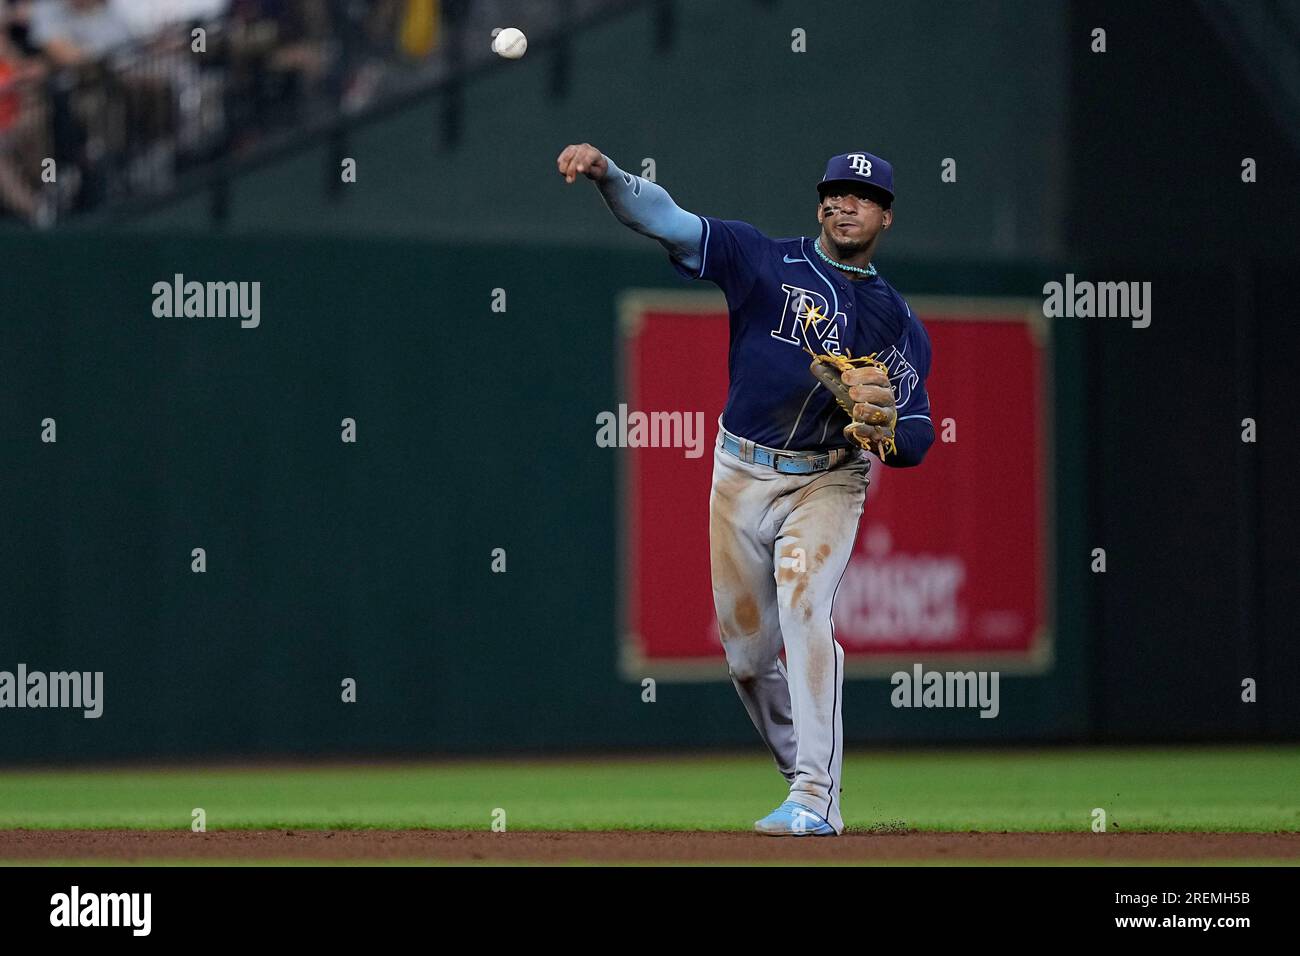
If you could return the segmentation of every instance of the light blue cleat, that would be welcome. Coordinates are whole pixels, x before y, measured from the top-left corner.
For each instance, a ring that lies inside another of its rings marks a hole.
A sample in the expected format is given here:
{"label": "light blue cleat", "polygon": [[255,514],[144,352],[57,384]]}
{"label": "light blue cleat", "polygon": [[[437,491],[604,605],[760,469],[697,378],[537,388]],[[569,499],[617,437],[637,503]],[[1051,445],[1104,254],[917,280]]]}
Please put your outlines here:
{"label": "light blue cleat", "polygon": [[836,832],[831,824],[814,811],[792,801],[786,801],[764,818],[755,822],[754,827],[757,832],[771,836],[835,836]]}

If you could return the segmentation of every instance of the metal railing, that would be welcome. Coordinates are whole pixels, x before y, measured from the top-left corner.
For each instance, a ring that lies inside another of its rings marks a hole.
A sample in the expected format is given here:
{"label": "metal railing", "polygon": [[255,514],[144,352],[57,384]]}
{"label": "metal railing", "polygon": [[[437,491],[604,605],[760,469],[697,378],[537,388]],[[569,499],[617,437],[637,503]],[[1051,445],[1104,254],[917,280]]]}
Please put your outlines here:
{"label": "metal railing", "polygon": [[[454,143],[460,128],[458,84],[465,77],[497,60],[490,48],[494,28],[517,26],[529,36],[530,51],[550,45],[566,46],[569,31],[600,17],[636,5],[635,0],[534,0],[524,4],[474,0],[304,0],[271,5],[250,0],[229,0],[228,12],[215,19],[169,24],[140,39],[68,62],[65,50],[34,47],[28,31],[26,51],[13,38],[13,23],[0,25],[0,216],[44,227],[87,213],[146,208],[185,192],[212,186],[214,212],[220,208],[220,184],[242,167],[267,160],[295,144],[314,140],[424,96],[445,92],[443,140]],[[551,92],[562,93],[567,80],[567,58],[559,56],[552,69]]]}

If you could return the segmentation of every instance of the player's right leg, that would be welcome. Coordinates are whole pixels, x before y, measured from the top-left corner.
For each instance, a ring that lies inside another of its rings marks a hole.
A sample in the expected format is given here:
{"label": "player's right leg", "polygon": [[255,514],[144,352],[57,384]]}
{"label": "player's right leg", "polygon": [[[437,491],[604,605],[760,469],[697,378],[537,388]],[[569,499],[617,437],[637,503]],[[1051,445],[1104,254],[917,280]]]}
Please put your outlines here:
{"label": "player's right leg", "polygon": [[713,486],[710,501],[710,551],[715,610],[733,684],[753,722],[787,781],[794,780],[797,749],[787,675],[780,657],[782,641],[772,560],[775,530],[770,521],[771,498],[780,476],[771,470],[741,462],[718,448],[715,453]]}

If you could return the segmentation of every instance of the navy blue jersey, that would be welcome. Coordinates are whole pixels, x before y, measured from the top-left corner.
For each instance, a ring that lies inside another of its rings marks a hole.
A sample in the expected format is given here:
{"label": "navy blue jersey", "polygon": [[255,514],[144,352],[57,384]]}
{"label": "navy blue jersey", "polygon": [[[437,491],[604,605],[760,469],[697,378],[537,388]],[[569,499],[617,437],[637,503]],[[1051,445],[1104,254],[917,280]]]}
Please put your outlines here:
{"label": "navy blue jersey", "polygon": [[829,391],[819,385],[809,372],[812,352],[858,356],[874,355],[886,364],[898,407],[896,442],[900,454],[887,456],[886,463],[905,466],[918,463],[933,439],[929,400],[925,386],[931,363],[931,346],[926,332],[901,295],[880,276],[853,281],[818,257],[812,238],[770,239],[746,222],[701,217],[701,267],[695,272],[670,257],[674,268],[684,276],[712,281],[724,291],[730,314],[729,387],[722,425],[734,434],[771,448],[797,450],[857,447],[841,433],[850,420]]}

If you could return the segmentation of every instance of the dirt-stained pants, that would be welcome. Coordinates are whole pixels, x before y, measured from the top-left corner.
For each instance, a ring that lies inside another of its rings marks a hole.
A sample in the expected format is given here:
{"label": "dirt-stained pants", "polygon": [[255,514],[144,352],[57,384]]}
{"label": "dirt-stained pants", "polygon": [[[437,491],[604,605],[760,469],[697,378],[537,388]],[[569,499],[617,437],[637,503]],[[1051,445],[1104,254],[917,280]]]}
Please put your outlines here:
{"label": "dirt-stained pants", "polygon": [[843,741],[841,712],[844,652],[834,639],[831,614],[834,595],[853,549],[868,484],[869,459],[852,458],[831,470],[811,475],[785,475],[768,466],[745,463],[722,450],[720,439],[716,448],[710,508],[710,546],[714,602],[731,678],[752,720],[790,785],[789,799],[822,814],[839,833],[844,827],[840,804]]}

